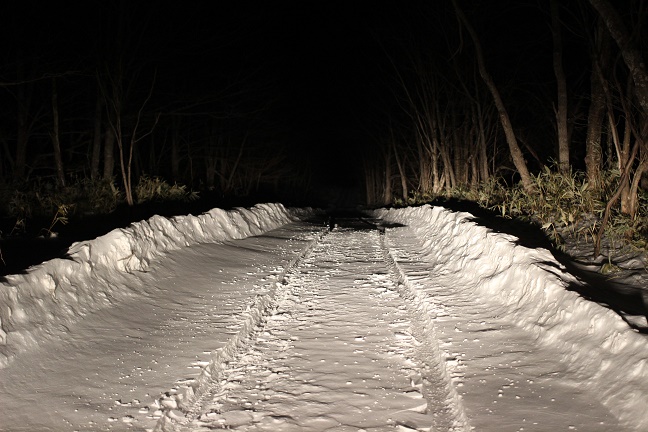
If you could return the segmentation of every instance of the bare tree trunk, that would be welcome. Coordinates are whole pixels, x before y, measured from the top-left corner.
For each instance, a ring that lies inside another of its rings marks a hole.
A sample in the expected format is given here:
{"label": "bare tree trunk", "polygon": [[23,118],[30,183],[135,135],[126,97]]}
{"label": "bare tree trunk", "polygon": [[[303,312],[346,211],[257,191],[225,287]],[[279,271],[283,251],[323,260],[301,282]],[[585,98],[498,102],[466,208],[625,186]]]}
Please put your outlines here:
{"label": "bare tree trunk", "polygon": [[180,165],[179,158],[180,135],[179,128],[179,120],[175,119],[172,121],[171,142],[171,167],[172,177],[174,182],[179,182],[179,169]]}
{"label": "bare tree trunk", "polygon": [[436,194],[440,192],[442,188],[440,178],[438,165],[439,161],[439,147],[438,130],[436,116],[432,115],[432,123],[433,123],[431,132],[432,144],[432,164],[433,186],[433,192]]}
{"label": "bare tree trunk", "polygon": [[[622,148],[617,150],[620,154],[620,165],[625,164],[619,186],[614,198],[621,198],[621,211],[634,218],[637,210],[637,200],[638,184],[641,176],[647,168],[647,163],[644,155],[635,171],[635,178],[630,182],[630,171],[635,162],[637,146],[643,149],[646,130],[645,122],[648,115],[648,73],[641,50],[633,41],[632,34],[626,27],[621,16],[607,0],[589,0],[605,23],[611,36],[616,42],[626,65],[630,72],[630,77],[625,94],[620,90],[622,103],[625,114],[626,128]],[[641,108],[641,116],[639,120],[641,133],[635,133],[636,141],[631,155],[628,154],[632,124],[631,92],[635,95]],[[599,238],[605,227],[606,218],[613,201],[611,200],[608,204],[603,222],[599,232]],[[611,128],[616,127],[612,123]]]}
{"label": "bare tree trunk", "polygon": [[104,157],[103,174],[103,178],[107,180],[111,180],[113,176],[114,172],[114,167],[115,163],[114,156],[115,134],[111,127],[106,128],[104,136]]}
{"label": "bare tree trunk", "polygon": [[248,135],[246,134],[240,144],[238,153],[236,159],[231,167],[229,175],[227,179],[227,187],[228,191],[232,190],[235,177],[237,173],[240,161],[244,152],[244,150]]}
{"label": "bare tree trunk", "polygon": [[457,123],[455,115],[453,113],[452,120],[452,124],[455,125],[454,129],[449,141],[451,142],[449,149],[453,150],[451,155],[452,157],[451,161],[456,182],[455,186],[466,184],[466,177],[464,171],[463,146],[461,140],[460,133],[463,131],[457,127]]}
{"label": "bare tree trunk", "polygon": [[441,141],[440,151],[444,169],[444,174],[446,186],[446,192],[450,192],[457,184],[455,173],[451,162],[447,144],[445,139]]}
{"label": "bare tree trunk", "polygon": [[392,186],[391,181],[392,183],[391,162],[391,155],[392,149],[389,144],[387,147],[387,152],[385,155],[385,179],[384,177],[385,185],[383,191],[383,204],[387,205],[392,202]]}
{"label": "bare tree trunk", "polygon": [[591,100],[588,115],[586,142],[586,154],[585,159],[588,181],[592,186],[597,187],[601,185],[602,148],[601,141],[602,136],[605,107],[605,94],[604,85],[602,78],[608,68],[611,51],[610,48],[610,39],[600,19],[597,28],[597,35],[596,40],[592,45],[592,72],[590,77],[591,87]]}
{"label": "bare tree trunk", "polygon": [[365,204],[369,207],[373,206],[375,201],[374,196],[374,178],[372,166],[366,159],[363,159],[363,166],[365,186]]}
{"label": "bare tree trunk", "polygon": [[648,70],[644,61],[640,48],[633,42],[631,33],[626,27],[622,18],[613,6],[606,0],[589,0],[592,5],[597,11],[605,23],[611,35],[619,47],[623,58],[627,66],[634,81],[634,85],[636,95],[644,114],[648,114]]}
{"label": "bare tree trunk", "polygon": [[58,102],[58,96],[56,83],[56,79],[52,77],[52,94],[51,99],[52,105],[53,125],[53,129],[51,133],[51,137],[57,176],[57,187],[65,187],[65,177],[63,164],[60,145],[59,119]]}
{"label": "bare tree trunk", "polygon": [[477,159],[478,159],[476,154],[472,154],[469,156],[470,166],[470,171],[471,175],[470,180],[470,185],[471,189],[472,189],[476,188],[479,182],[479,172],[478,168]]}
{"label": "bare tree trunk", "polygon": [[442,165],[442,172],[439,184],[439,192],[445,188],[446,194],[450,194],[451,190],[456,186],[456,180],[454,171],[451,163],[449,151],[449,145],[447,135],[447,126],[444,119],[442,119],[440,110],[437,110],[436,116],[438,136],[438,144],[439,154]]}
{"label": "bare tree trunk", "polygon": [[[625,124],[623,140],[621,145],[620,170],[623,170],[626,165],[630,166],[634,165],[634,154],[631,158],[632,134],[632,128],[633,130],[632,119],[631,104],[630,100],[632,96],[633,81],[628,77],[626,88],[626,96],[621,95],[621,104],[625,112]],[[629,175],[621,190],[621,212],[625,214],[631,214],[631,207],[632,198],[630,194],[630,178]]]}
{"label": "bare tree trunk", "polygon": [[[25,179],[27,159],[27,151],[29,136],[29,110],[31,99],[31,90],[34,83],[26,83],[24,84],[19,84],[16,89],[17,109],[17,136],[16,147],[13,171],[14,178],[17,180]],[[22,64],[19,61],[17,75],[19,81],[24,80],[24,73]]]}
{"label": "bare tree trunk", "polygon": [[612,128],[608,122],[607,128],[606,141],[606,156],[607,154],[606,163],[606,168],[611,169],[615,166],[614,153],[614,141]]}
{"label": "bare tree trunk", "polygon": [[116,111],[116,122],[114,126],[116,142],[118,150],[120,169],[124,188],[126,203],[130,206],[134,206],[134,200],[130,180],[130,163],[127,169],[124,148],[124,138],[121,123],[121,108]]}
{"label": "bare tree trunk", "polygon": [[[627,186],[632,164],[639,150],[640,145],[639,141],[636,141],[631,152],[631,156],[627,159],[631,161],[622,168],[618,187],[608,202],[604,211],[602,220],[595,238],[594,253],[594,257],[598,256],[600,252],[600,244],[609,219],[612,208],[622,195],[624,190]],[[645,168],[645,160],[640,166],[641,169]]]}
{"label": "bare tree trunk", "polygon": [[224,193],[227,186],[225,182],[226,177],[225,177],[228,169],[227,162],[227,152],[223,147],[219,147],[216,158],[215,164],[220,165],[219,169],[217,171],[219,178],[219,183],[220,191]]}
{"label": "bare tree trunk", "polygon": [[402,193],[402,198],[405,203],[407,202],[408,194],[407,178],[405,172],[403,163],[399,155],[398,150],[395,143],[392,138],[392,145],[397,166],[399,173],[400,180]]}
{"label": "bare tree trunk", "polygon": [[[621,212],[625,214],[630,214],[631,205],[630,204],[631,200],[630,191],[630,183],[629,178],[622,184],[621,193]],[[633,161],[628,160],[629,157],[627,149],[629,148],[630,140],[629,135],[630,130],[628,126],[626,129],[622,147],[623,149],[623,160],[619,162],[622,164],[621,170],[626,164],[630,165]]]}
{"label": "bare tree trunk", "polygon": [[630,193],[629,214],[632,220],[636,220],[638,209],[639,211],[639,198],[638,189],[643,177],[644,172],[648,172],[648,123],[644,122],[640,127],[639,131],[633,130],[635,133],[636,144],[639,148],[639,164],[635,170],[633,179],[630,186]]}
{"label": "bare tree trunk", "polygon": [[[13,167],[14,163],[13,156],[10,148],[7,141],[4,137],[0,136],[0,141],[2,144],[2,148],[5,159],[8,163],[8,168],[9,170]],[[5,179],[5,165],[0,161],[0,179]]]}
{"label": "bare tree trunk", "polygon": [[589,108],[586,141],[586,154],[585,158],[587,177],[590,184],[595,187],[601,184],[601,180],[602,147],[601,142],[603,121],[603,117],[605,106],[604,97],[601,84],[597,77],[592,74],[591,81],[591,103]]}
{"label": "bare tree trunk", "polygon": [[[476,188],[480,181],[479,169],[478,165],[479,155],[479,151],[470,151],[470,149],[466,149],[467,158],[470,164],[470,183],[471,189]],[[469,143],[471,143],[473,147],[476,146],[479,150],[479,129],[478,122],[474,121],[475,112],[475,108],[476,107],[472,106],[472,119],[470,129]]]}
{"label": "bare tree trunk", "polygon": [[559,5],[557,0],[550,0],[551,20],[551,24],[553,44],[553,64],[557,85],[557,106],[555,110],[558,145],[558,164],[559,172],[566,174],[570,172],[569,145],[569,138],[567,120],[567,85],[562,63],[563,51],[559,10]]}
{"label": "bare tree trunk", "polygon": [[101,130],[102,122],[103,100],[102,94],[98,85],[97,98],[95,108],[93,139],[91,157],[91,179],[95,180],[99,178],[99,173],[101,150]]}
{"label": "bare tree trunk", "polygon": [[630,186],[630,194],[631,199],[629,203],[629,214],[632,220],[636,219],[639,206],[638,191],[639,185],[642,178],[644,172],[648,172],[648,155],[645,154],[648,153],[645,142],[643,142],[642,145],[644,154],[643,159],[635,171],[633,179]]}
{"label": "bare tree trunk", "polygon": [[206,186],[208,190],[212,190],[215,188],[216,168],[217,163],[216,159],[212,154],[208,154],[205,158],[205,178]]}
{"label": "bare tree trunk", "polygon": [[432,174],[430,164],[430,158],[426,151],[426,147],[423,143],[424,138],[421,133],[417,133],[416,142],[419,161],[419,190],[421,193],[426,195],[430,193],[432,189]]}
{"label": "bare tree trunk", "polygon": [[133,177],[133,160],[137,143],[147,136],[153,133],[159,119],[158,115],[150,130],[138,137],[138,134],[144,109],[152,95],[156,79],[154,75],[148,95],[139,108],[132,131],[130,135],[130,139],[126,140],[122,124],[123,108],[123,96],[122,81],[123,77],[120,73],[116,81],[112,79],[112,89],[111,100],[114,118],[111,125],[115,133],[115,137],[119,153],[119,160],[124,188],[126,201],[129,206],[133,206],[134,202],[133,187],[132,183]]}
{"label": "bare tree trunk", "polygon": [[475,101],[478,130],[478,142],[479,164],[480,181],[485,182],[489,180],[488,156],[487,149],[486,135],[484,119],[484,115],[480,105]]}
{"label": "bare tree trunk", "polygon": [[499,114],[501,124],[503,129],[513,162],[521,178],[522,184],[526,192],[534,192],[534,188],[532,179],[527,167],[525,159],[519,146],[507,111],[500,94],[491,76],[488,72],[485,65],[482,48],[476,33],[463,12],[458,5],[457,0],[452,0],[455,9],[459,19],[462,22],[472,38],[475,48],[480,75],[488,88],[493,98]]}
{"label": "bare tree trunk", "polygon": [[378,165],[374,165],[372,168],[370,173],[371,177],[371,189],[372,205],[380,205],[385,204],[380,200],[382,200],[381,193],[383,188],[382,186],[380,172],[382,171],[382,167]]}

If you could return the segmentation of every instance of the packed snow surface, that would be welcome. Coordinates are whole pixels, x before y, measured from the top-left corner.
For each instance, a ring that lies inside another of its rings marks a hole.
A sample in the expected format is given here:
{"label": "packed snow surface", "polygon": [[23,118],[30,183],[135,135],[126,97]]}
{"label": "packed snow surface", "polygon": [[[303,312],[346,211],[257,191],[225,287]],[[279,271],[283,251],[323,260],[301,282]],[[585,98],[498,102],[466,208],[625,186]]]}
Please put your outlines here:
{"label": "packed snow surface", "polygon": [[279,204],[262,204],[249,209],[214,210],[199,216],[155,217],[71,247],[68,258],[48,261],[20,275],[10,275],[0,286],[0,431],[78,431],[131,430],[190,431],[225,429],[256,431],[564,431],[648,430],[648,349],[646,337],[632,329],[618,314],[566,288],[579,282],[546,250],[521,247],[512,236],[493,232],[475,222],[471,215],[433,206],[375,211],[363,218],[339,219],[332,231],[311,209],[287,209]]}

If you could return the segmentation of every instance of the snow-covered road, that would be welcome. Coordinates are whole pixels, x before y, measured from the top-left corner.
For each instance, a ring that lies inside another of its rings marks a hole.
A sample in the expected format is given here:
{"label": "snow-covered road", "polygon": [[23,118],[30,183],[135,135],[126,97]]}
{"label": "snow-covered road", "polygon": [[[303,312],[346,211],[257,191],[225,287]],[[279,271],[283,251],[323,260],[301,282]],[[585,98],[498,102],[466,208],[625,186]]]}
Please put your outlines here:
{"label": "snow-covered road", "polygon": [[224,345],[241,327],[241,315],[256,296],[305,246],[317,228],[301,224],[275,230],[268,234],[220,244],[200,244],[170,252],[164,259],[152,264],[148,272],[137,276],[142,291],[120,299],[79,321],[67,325],[66,330],[50,340],[21,354],[0,372],[0,431],[25,431],[120,430],[132,426],[137,430],[154,427],[159,417],[154,402],[164,393],[172,392],[174,387],[198,377],[202,367],[209,362],[211,353]]}
{"label": "snow-covered road", "polygon": [[[465,423],[453,406],[448,406],[447,385],[439,380],[439,391],[426,391],[422,387],[423,353],[410,333],[413,325],[406,303],[397,292],[380,244],[378,231],[340,228],[325,237],[288,274],[275,310],[241,354],[224,369],[215,386],[192,410],[191,422],[185,425],[184,430],[243,427],[247,430],[281,431],[382,430],[408,429],[427,430],[434,424],[434,430],[463,430]],[[428,375],[440,376],[438,371],[427,371]],[[427,402],[422,393],[427,393],[430,398]]]}
{"label": "snow-covered road", "polygon": [[[569,365],[564,363],[567,359],[552,345],[542,344],[532,332],[521,327],[522,322],[513,314],[504,314],[500,303],[476,296],[456,277],[445,277],[430,271],[429,261],[424,258],[419,239],[412,235],[411,231],[402,230],[390,237],[394,256],[410,284],[420,295],[420,303],[428,305],[424,316],[431,320],[452,384],[459,392],[471,426],[480,431],[555,431],[570,430],[593,431],[625,430],[608,408],[602,406],[597,392],[580,385],[579,379],[569,372]],[[467,274],[475,269],[466,269]]]}
{"label": "snow-covered road", "polygon": [[[544,251],[513,245],[512,239],[477,226],[466,215],[429,207],[399,211],[376,211],[374,220],[339,220],[340,226],[330,232],[321,224],[294,219],[280,206],[261,206],[250,211],[212,212],[210,217],[151,223],[76,246],[76,250],[89,252],[42,265],[3,284],[0,314],[2,320],[4,367],[0,371],[0,431],[209,430],[224,428],[255,431],[548,431],[644,430],[648,417],[643,408],[648,398],[648,343],[613,312],[564,289],[573,279]],[[92,255],[94,262],[88,275],[69,270]],[[140,263],[138,268],[110,266],[122,256]],[[97,298],[70,306],[71,295]],[[205,239],[210,230],[229,233],[216,239]],[[383,234],[366,222],[390,225]],[[198,239],[188,240],[187,232],[199,232]],[[24,312],[40,308],[40,317]],[[50,280],[57,281],[54,289],[44,283]]]}

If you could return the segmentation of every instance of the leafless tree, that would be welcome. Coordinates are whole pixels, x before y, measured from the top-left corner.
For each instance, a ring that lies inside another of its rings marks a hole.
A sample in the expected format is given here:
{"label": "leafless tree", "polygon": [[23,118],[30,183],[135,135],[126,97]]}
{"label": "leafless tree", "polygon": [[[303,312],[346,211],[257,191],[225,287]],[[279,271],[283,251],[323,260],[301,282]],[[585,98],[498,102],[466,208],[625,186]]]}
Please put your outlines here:
{"label": "leafless tree", "polygon": [[611,54],[610,37],[601,20],[597,21],[595,34],[590,37],[590,55],[592,66],[590,77],[590,103],[587,121],[586,148],[585,161],[588,181],[593,188],[601,185],[602,149],[601,141],[606,103],[606,93],[603,86],[607,84],[604,77],[608,74]]}
{"label": "leafless tree", "polygon": [[570,149],[567,116],[568,101],[567,94],[567,82],[563,66],[563,47],[560,16],[560,8],[558,0],[550,0],[551,22],[551,27],[553,43],[553,65],[557,86],[557,103],[555,109],[555,116],[557,129],[558,149],[558,168],[561,173],[566,174],[570,173]]}
{"label": "leafless tree", "polygon": [[523,187],[528,192],[533,192],[534,188],[532,179],[522,152],[518,144],[508,112],[498,89],[492,77],[486,67],[483,52],[480,41],[476,32],[456,0],[452,0],[458,18],[470,35],[474,45],[480,75],[490,92],[496,106],[513,162],[520,176]]}
{"label": "leafless tree", "polygon": [[644,59],[641,50],[633,39],[632,34],[628,29],[621,16],[608,0],[589,0],[593,7],[599,14],[606,25],[612,37],[616,42],[619,47],[622,56],[627,66],[634,81],[636,97],[644,113],[648,113],[648,70]]}
{"label": "leafless tree", "polygon": [[61,150],[60,140],[59,113],[58,93],[57,89],[56,78],[52,78],[52,93],[51,97],[52,107],[52,130],[50,135],[53,147],[54,158],[56,170],[57,183],[58,187],[65,187],[65,175]]}

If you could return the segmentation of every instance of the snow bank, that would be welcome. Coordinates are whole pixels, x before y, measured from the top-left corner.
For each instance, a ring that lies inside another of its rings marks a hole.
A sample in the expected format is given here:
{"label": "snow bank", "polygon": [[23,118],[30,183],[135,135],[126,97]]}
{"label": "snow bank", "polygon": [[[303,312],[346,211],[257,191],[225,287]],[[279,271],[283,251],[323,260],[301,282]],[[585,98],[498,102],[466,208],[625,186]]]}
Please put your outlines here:
{"label": "snow bank", "polygon": [[456,213],[440,207],[432,207],[428,205],[416,208],[377,210],[374,215],[388,221],[404,224],[415,230],[428,261],[431,277],[454,280],[456,286],[464,287],[486,301],[497,304],[501,315],[508,315],[537,338],[539,342],[552,346],[561,353],[562,361],[575,372],[584,386],[592,386],[600,396],[602,401],[626,424],[638,430],[648,430],[648,418],[645,414],[645,408],[648,404],[648,341],[646,337],[634,331],[613,311],[583,298],[574,292],[566,290],[567,284],[579,282],[545,249],[531,249],[514,243],[517,238],[506,234],[496,233],[472,221],[473,216],[468,213]]}
{"label": "snow bank", "polygon": [[145,290],[143,283],[138,283],[153,261],[169,251],[199,243],[218,242],[261,234],[309,214],[308,209],[297,212],[289,211],[280,204],[260,204],[248,209],[239,208],[229,211],[214,209],[198,216],[180,216],[169,218],[155,216],[147,220],[135,223],[126,228],[114,230],[93,240],[76,243],[68,250],[69,258],[51,260],[29,269],[27,273],[7,276],[7,281],[0,284],[0,368],[5,366],[15,355],[54,333],[66,329],[66,325],[93,311],[106,306],[118,300]]}

